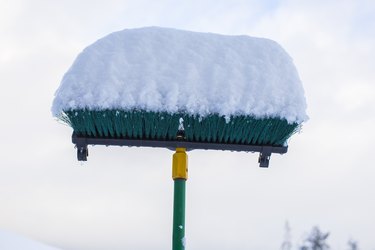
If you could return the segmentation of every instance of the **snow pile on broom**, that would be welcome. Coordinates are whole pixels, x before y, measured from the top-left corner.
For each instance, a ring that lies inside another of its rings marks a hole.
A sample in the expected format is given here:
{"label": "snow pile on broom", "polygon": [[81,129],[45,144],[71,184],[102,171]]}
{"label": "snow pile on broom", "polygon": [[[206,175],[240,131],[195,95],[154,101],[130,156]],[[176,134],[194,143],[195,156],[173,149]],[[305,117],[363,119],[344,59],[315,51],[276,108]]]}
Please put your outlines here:
{"label": "snow pile on broom", "polygon": [[[303,88],[296,69],[289,55],[275,42],[268,39],[245,36],[230,36],[207,33],[202,33],[155,27],[128,29],[110,34],[84,49],[64,76],[60,86],[56,93],[52,108],[53,115],[70,124],[76,133],[82,135],[130,138],[165,139],[172,140],[182,117],[188,140],[228,143],[281,145],[307,120],[306,105]],[[227,124],[237,124],[241,124],[232,131],[220,132],[226,129]],[[197,130],[203,130],[203,135],[197,134]],[[261,127],[267,131],[255,131]],[[134,124],[140,127],[138,132]],[[113,121],[108,121],[110,115]]]}

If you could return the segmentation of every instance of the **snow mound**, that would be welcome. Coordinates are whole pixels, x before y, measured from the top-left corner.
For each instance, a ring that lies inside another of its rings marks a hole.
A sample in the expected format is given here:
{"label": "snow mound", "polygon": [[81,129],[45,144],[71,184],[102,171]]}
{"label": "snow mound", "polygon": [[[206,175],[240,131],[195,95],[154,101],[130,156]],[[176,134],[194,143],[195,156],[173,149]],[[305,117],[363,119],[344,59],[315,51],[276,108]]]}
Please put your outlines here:
{"label": "snow mound", "polygon": [[178,111],[203,117],[213,113],[225,116],[250,115],[258,118],[271,117],[285,118],[289,123],[307,121],[304,91],[296,69],[289,55],[275,42],[268,39],[245,36],[230,36],[208,33],[203,33],[155,27],[135,29],[128,29],[110,34],[84,49],[64,76],[60,86],[56,93],[52,108],[53,115],[59,117],[63,111],[78,109],[100,110],[107,109],[119,109],[126,110],[139,109],[158,112],[163,111],[174,113]]}
{"label": "snow mound", "polygon": [[48,246],[39,242],[31,240],[13,233],[8,232],[6,231],[0,230],[0,249],[5,250],[57,250],[59,249],[49,246]]}

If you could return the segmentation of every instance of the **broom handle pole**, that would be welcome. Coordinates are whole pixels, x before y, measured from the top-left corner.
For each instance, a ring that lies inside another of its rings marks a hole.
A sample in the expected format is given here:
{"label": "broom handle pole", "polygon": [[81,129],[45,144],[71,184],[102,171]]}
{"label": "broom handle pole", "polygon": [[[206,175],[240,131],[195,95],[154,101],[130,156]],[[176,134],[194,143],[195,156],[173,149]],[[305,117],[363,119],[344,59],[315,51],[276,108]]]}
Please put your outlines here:
{"label": "broom handle pole", "polygon": [[173,250],[185,250],[185,202],[186,184],[188,168],[187,167],[187,156],[185,148],[177,148],[173,156],[172,173],[172,177],[174,181],[174,191],[173,214],[173,224],[172,247]]}
{"label": "broom handle pole", "polygon": [[173,250],[184,250],[185,248],[185,188],[186,180],[182,179],[178,179],[174,180],[174,198],[173,221],[173,238],[172,242]]}

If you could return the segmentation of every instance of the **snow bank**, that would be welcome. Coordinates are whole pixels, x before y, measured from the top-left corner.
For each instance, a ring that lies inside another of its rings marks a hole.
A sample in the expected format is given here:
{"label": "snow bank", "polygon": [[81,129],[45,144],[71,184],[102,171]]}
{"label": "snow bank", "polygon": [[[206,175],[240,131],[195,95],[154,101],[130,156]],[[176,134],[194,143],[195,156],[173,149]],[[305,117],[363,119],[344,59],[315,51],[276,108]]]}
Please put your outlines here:
{"label": "snow bank", "polygon": [[289,122],[301,123],[307,119],[303,87],[291,58],[276,42],[267,39],[244,36],[230,36],[186,31],[155,27],[128,29],[110,34],[84,49],[64,76],[60,86],[56,93],[51,112],[58,117],[64,110],[79,109],[101,110],[106,109],[142,109],[148,111],[167,111],[172,113],[180,111],[203,116],[214,113],[228,117],[232,115],[251,115],[257,117],[275,117],[284,118]]}
{"label": "snow bank", "polygon": [[23,237],[9,232],[0,230],[0,249],[5,250],[58,250],[57,248],[51,247],[43,244]]}

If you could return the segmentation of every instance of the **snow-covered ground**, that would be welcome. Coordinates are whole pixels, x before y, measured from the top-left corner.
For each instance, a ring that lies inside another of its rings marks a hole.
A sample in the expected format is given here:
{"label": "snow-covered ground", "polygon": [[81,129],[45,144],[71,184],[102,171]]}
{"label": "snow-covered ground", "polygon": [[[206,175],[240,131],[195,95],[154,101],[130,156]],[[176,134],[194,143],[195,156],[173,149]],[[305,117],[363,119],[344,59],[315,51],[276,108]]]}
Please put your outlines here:
{"label": "snow-covered ground", "polygon": [[59,249],[42,243],[34,240],[29,239],[23,236],[8,231],[0,230],[0,249],[3,250],[59,250]]}

